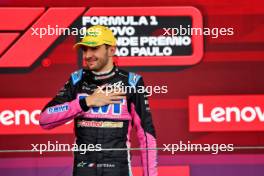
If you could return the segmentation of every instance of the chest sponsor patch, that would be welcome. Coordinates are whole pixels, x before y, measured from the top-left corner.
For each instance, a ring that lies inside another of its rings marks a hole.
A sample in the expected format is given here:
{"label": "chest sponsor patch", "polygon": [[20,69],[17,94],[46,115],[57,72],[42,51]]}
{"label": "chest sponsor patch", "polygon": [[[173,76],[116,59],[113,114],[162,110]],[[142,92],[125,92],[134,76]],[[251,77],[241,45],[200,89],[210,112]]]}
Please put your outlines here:
{"label": "chest sponsor patch", "polygon": [[83,121],[78,121],[77,124],[78,129],[80,127],[88,127],[103,128],[122,128],[123,126],[123,122],[119,122],[105,121],[89,121],[81,120]]}

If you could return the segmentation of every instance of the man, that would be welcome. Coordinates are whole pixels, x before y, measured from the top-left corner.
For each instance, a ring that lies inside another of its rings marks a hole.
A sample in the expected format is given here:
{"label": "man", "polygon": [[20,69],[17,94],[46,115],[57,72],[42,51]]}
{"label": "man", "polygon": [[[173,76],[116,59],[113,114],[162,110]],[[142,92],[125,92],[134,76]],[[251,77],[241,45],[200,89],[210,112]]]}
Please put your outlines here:
{"label": "man", "polygon": [[[136,128],[139,141],[141,150],[143,169],[144,176],[157,176],[157,154],[156,150],[146,150],[149,148],[156,148],[156,138],[148,103],[147,98],[145,93],[117,91],[114,91],[118,89],[106,89],[107,86],[116,85],[130,86],[137,90],[144,85],[143,80],[141,76],[131,72],[129,73],[119,69],[114,65],[113,58],[116,48],[116,40],[112,32],[109,28],[102,26],[92,26],[87,30],[87,34],[75,47],[82,49],[84,61],[86,62],[87,68],[72,73],[70,78],[56,96],[46,105],[42,111],[40,119],[40,125],[45,129],[50,129],[62,125],[70,120],[74,120],[75,127],[76,143],[79,146],[83,144],[89,145],[90,144],[96,145],[101,144],[102,151],[87,151],[84,155],[77,151],[74,152],[74,165],[73,176],[132,176],[130,158],[130,152],[126,149],[130,147],[130,133],[133,126]],[[122,150],[113,150],[115,149],[124,149]],[[112,91],[106,92],[108,90]]]}

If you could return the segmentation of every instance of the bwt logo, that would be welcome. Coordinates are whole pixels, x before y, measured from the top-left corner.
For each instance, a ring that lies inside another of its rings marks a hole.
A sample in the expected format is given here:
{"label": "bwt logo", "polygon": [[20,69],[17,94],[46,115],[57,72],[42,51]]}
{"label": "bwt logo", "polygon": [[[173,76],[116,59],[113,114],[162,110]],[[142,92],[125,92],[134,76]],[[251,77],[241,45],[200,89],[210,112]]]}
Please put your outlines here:
{"label": "bwt logo", "polygon": [[[107,114],[118,115],[122,114],[122,106],[126,106],[127,104],[125,99],[121,99],[122,103],[116,104],[112,104],[106,105],[99,107],[93,107],[86,113],[97,114]],[[83,99],[87,97],[88,96],[90,95],[86,94],[79,94],[78,97],[79,99]],[[111,109],[112,111],[109,110]]]}
{"label": "bwt logo", "polygon": [[122,105],[126,104],[124,102],[126,101],[122,100],[122,103],[118,104],[104,105],[106,106],[96,107],[92,107],[91,112],[93,114],[109,114],[110,112],[110,108],[112,109],[111,114],[114,115],[121,115],[122,113]]}
{"label": "bwt logo", "polygon": [[52,107],[48,108],[48,114],[58,113],[61,112],[68,111],[69,107],[68,105],[62,105],[60,106]]}
{"label": "bwt logo", "polygon": [[32,35],[32,28],[42,28],[48,26],[48,25],[53,26],[68,27],[84,12],[85,8],[50,8],[46,9],[43,7],[38,8],[0,8],[0,36],[1,40],[0,47],[0,68],[27,68],[37,61],[46,50],[58,39],[59,35],[46,35],[41,38],[36,35]]}
{"label": "bwt logo", "polygon": [[243,95],[239,96],[189,96],[189,108],[190,122],[189,126],[191,131],[264,131],[264,95]]}

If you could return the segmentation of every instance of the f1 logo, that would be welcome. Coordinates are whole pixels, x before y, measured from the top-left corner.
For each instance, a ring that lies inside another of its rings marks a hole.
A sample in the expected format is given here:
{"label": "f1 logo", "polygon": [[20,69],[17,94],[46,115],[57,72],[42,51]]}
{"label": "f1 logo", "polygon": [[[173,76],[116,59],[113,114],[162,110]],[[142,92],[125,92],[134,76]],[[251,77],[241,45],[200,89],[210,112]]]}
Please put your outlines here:
{"label": "f1 logo", "polygon": [[[69,7],[61,8],[47,8],[42,7],[36,8],[7,8],[1,7],[0,12],[0,70],[6,68],[28,68],[32,66],[61,35],[47,35],[43,36],[33,35],[38,30],[31,30],[34,29],[51,27],[68,28],[77,18],[83,14],[83,16],[131,16],[130,12],[133,12],[133,15],[138,16],[146,15],[147,16],[151,15],[158,16],[190,16],[193,20],[193,27],[202,27],[202,16],[198,10],[192,7],[173,7],[168,8],[164,7],[149,7],[141,8],[137,7],[103,8],[93,8],[87,9],[84,7],[79,7],[73,8]],[[193,36],[192,46],[193,44],[193,51],[191,55],[177,56],[166,56],[166,60],[163,56],[155,56],[155,60],[152,56],[130,56],[122,58],[117,62],[121,66],[144,66],[191,65],[198,63],[202,59],[203,51],[203,36]],[[92,31],[95,32],[100,33],[100,31]]]}
{"label": "f1 logo", "polygon": [[34,62],[38,60],[43,53],[58,39],[59,35],[46,35],[41,38],[36,35],[32,35],[32,28],[43,28],[49,26],[58,26],[64,28],[68,27],[84,12],[85,8],[50,8],[46,9],[43,7],[40,8],[0,8],[0,68],[27,68],[31,66]]}

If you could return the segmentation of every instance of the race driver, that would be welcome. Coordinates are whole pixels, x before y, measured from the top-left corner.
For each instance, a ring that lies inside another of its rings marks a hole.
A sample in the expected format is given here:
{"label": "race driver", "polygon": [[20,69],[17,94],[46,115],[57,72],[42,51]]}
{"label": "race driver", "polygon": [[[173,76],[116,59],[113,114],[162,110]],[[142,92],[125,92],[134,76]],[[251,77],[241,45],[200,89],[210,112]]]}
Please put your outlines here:
{"label": "race driver", "polygon": [[[130,135],[132,127],[136,128],[138,138],[141,150],[141,159],[143,167],[143,176],[157,176],[157,151],[152,149],[156,147],[156,137],[146,93],[138,93],[138,91],[129,92],[119,91],[113,91],[106,93],[106,86],[115,85],[131,86],[136,90],[140,87],[144,86],[142,76],[131,72],[127,72],[120,69],[114,64],[113,59],[116,49],[116,40],[111,30],[106,27],[97,25],[89,28],[86,35],[75,47],[81,49],[83,54],[83,58],[86,64],[86,67],[72,73],[69,79],[58,93],[43,109],[40,118],[40,124],[43,129],[51,129],[64,124],[70,120],[74,120],[76,143],[77,145],[86,144],[101,145],[102,150],[98,151],[87,151],[84,155],[77,151],[74,152],[74,161],[73,176],[132,176],[130,151],[126,149],[130,147]],[[124,149],[122,150],[113,150],[115,149]]]}

